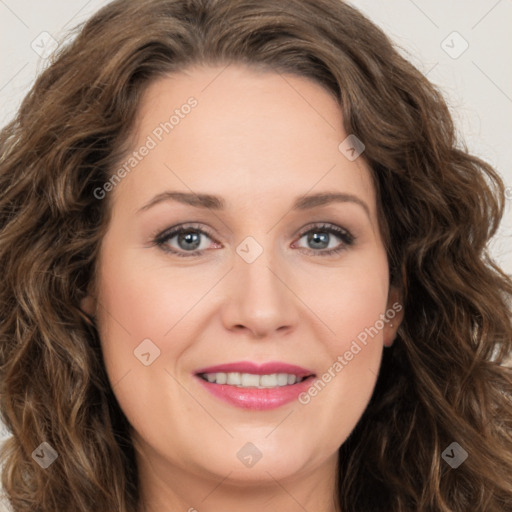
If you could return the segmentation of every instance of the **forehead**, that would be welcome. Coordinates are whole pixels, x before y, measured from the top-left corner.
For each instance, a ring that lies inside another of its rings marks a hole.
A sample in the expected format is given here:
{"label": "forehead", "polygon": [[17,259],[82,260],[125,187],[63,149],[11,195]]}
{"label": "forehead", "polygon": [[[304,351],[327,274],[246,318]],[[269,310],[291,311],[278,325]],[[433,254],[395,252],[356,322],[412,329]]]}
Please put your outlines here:
{"label": "forehead", "polygon": [[226,197],[228,209],[237,200],[263,207],[267,200],[297,196],[326,189],[363,195],[375,216],[375,198],[369,168],[361,157],[351,162],[340,148],[340,143],[346,139],[341,108],[331,93],[320,85],[304,77],[258,70],[234,64],[224,67],[193,67],[176,74],[157,79],[148,86],[141,99],[130,148],[135,151],[146,146],[152,146],[115,191],[118,196],[124,188],[132,202],[139,205],[167,187],[184,191],[198,191]]}

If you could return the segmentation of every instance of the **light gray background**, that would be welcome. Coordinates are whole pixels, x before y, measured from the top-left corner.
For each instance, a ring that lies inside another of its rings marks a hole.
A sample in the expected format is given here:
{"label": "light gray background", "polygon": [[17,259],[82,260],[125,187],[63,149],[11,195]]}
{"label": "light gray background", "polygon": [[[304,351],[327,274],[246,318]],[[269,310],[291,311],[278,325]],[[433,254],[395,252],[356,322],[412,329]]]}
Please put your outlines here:
{"label": "light gray background", "polygon": [[[507,185],[507,208],[500,231],[490,245],[492,253],[508,274],[512,274],[512,33],[512,0],[372,0],[353,0],[349,2],[367,15],[388,34],[399,47],[401,52],[444,92],[456,124],[470,151],[486,160],[498,170]],[[45,65],[45,52],[52,51],[52,42],[47,33],[58,42],[68,30],[83,21],[108,2],[101,0],[55,0],[38,2],[26,0],[0,0],[0,126],[4,125],[12,118],[22,99],[32,85],[36,75]],[[6,436],[0,425],[0,440]]]}

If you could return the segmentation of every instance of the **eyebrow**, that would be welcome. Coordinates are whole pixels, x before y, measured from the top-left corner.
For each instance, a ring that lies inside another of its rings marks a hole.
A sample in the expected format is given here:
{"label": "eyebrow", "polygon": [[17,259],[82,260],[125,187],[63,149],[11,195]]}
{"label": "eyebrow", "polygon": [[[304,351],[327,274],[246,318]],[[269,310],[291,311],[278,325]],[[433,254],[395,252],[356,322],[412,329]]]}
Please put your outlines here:
{"label": "eyebrow", "polygon": [[[199,208],[218,210],[226,210],[226,203],[224,199],[218,196],[208,194],[192,193],[173,191],[166,191],[157,195],[146,204],[139,209],[138,212],[146,211],[157,204],[168,201],[173,201]],[[368,205],[356,195],[346,193],[324,192],[314,194],[306,195],[296,198],[292,206],[292,210],[297,210],[302,211],[334,203],[354,203],[362,207],[369,218],[370,212]]]}

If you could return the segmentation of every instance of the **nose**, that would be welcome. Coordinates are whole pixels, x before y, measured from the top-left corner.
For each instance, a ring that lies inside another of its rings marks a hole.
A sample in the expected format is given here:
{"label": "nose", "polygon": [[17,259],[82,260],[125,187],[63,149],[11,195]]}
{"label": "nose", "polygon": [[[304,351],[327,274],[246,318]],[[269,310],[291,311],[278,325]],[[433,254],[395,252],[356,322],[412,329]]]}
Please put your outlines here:
{"label": "nose", "polygon": [[277,265],[270,256],[271,250],[263,251],[256,260],[250,263],[235,253],[234,266],[228,277],[226,298],[222,312],[222,320],[225,328],[231,331],[247,331],[252,338],[261,339],[289,333],[296,327],[299,316],[299,306],[300,302],[293,290],[293,285],[290,281],[291,269],[287,269],[282,265]]}

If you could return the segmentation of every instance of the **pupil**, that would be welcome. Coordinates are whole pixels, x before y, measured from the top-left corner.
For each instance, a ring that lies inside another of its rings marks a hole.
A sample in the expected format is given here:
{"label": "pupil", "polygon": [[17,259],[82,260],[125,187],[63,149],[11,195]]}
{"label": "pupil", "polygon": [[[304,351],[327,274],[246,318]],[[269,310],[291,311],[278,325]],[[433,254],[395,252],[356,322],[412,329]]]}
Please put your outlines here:
{"label": "pupil", "polygon": [[[324,234],[320,235],[316,232],[312,232],[308,238],[308,242],[312,242],[315,244],[321,243],[319,244],[326,244],[328,245],[327,237],[327,233],[322,233]],[[326,248],[324,247],[320,247],[321,248]],[[318,247],[316,247],[316,248],[320,248]]]}
{"label": "pupil", "polygon": [[[188,244],[190,242],[195,243],[192,248],[189,244],[189,248],[195,249],[196,247],[200,245],[199,241],[199,237],[197,233],[193,233],[189,232],[190,233],[183,233],[179,235],[179,241],[185,240]],[[195,242],[192,239],[191,241],[191,237],[194,237],[194,235],[196,239]]]}

